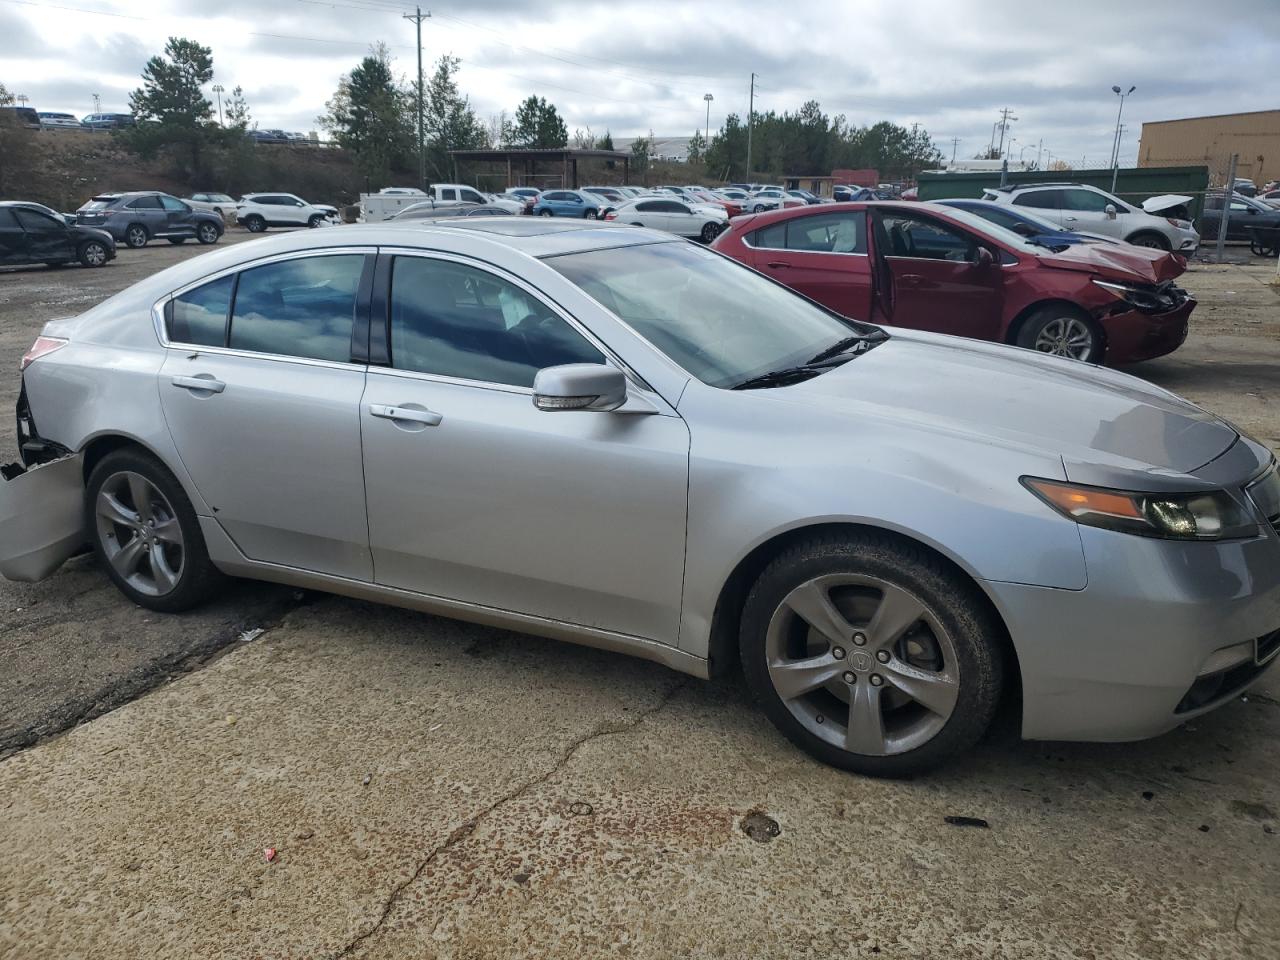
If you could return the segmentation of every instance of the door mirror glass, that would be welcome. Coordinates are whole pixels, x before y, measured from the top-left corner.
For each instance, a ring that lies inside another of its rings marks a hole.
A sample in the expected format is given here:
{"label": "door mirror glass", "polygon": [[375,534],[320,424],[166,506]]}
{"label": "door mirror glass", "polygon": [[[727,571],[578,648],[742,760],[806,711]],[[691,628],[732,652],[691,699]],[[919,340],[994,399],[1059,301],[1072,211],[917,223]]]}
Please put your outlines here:
{"label": "door mirror glass", "polygon": [[1112,204],[1108,203],[1105,207],[1105,213],[1108,219],[1114,220],[1117,216],[1117,208]]}
{"label": "door mirror glass", "polygon": [[978,246],[975,251],[974,258],[975,265],[982,268],[987,268],[994,264],[995,258],[990,249],[984,246]]}
{"label": "door mirror glass", "polygon": [[615,410],[627,400],[626,378],[618,368],[603,364],[567,364],[542,369],[536,374],[533,387],[535,405],[539,410],[550,411],[574,410],[607,411]]}

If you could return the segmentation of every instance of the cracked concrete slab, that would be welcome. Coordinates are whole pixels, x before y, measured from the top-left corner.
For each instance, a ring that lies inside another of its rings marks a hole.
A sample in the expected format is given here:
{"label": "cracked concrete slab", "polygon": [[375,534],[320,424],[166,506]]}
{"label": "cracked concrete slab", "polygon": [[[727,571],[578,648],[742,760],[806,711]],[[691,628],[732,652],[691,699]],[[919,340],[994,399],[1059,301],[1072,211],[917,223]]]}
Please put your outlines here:
{"label": "cracked concrete slab", "polygon": [[[998,737],[972,757],[928,779],[897,783],[858,778],[819,766],[787,745],[730,682],[705,684],[626,657],[334,598],[295,611],[261,638],[109,715],[0,763],[0,957],[382,958],[567,957],[979,957],[1270,958],[1280,942],[1280,775],[1273,744],[1280,731],[1277,685],[1147,745],[1074,746],[1018,743]],[[779,835],[762,844],[741,829],[753,813],[776,821]],[[982,817],[988,829],[948,826],[947,815]]]}

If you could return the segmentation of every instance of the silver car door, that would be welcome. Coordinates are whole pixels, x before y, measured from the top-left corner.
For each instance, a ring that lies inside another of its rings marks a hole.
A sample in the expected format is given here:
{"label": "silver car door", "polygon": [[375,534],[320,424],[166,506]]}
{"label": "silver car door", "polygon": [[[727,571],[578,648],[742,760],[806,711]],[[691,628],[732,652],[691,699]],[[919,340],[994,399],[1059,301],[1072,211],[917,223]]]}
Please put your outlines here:
{"label": "silver car door", "polygon": [[511,276],[449,257],[404,254],[390,263],[389,336],[384,342],[390,366],[371,366],[361,412],[371,545],[378,584],[554,620],[596,627],[673,644],[677,641],[683,569],[689,438],[685,423],[668,408],[655,415],[540,411],[534,407],[530,386],[536,370],[565,363],[606,361],[605,352],[532,290]]}
{"label": "silver car door", "polygon": [[360,441],[359,404],[365,381],[365,364],[351,362],[353,318],[365,269],[371,278],[374,256],[348,252],[277,259],[178,293],[164,308],[168,347],[158,386],[165,417],[182,460],[214,517],[248,558],[367,581],[371,579]]}

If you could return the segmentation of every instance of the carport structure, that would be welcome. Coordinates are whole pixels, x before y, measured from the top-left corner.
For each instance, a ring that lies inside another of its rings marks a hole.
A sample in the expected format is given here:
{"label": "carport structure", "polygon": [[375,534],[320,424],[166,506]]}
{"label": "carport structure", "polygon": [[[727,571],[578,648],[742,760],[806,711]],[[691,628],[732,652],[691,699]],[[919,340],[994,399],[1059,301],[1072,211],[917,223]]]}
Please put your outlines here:
{"label": "carport structure", "polygon": [[[463,150],[450,151],[458,177],[464,177],[462,166],[466,164],[505,165],[505,187],[530,186],[542,189],[553,188],[577,188],[579,184],[579,160],[600,160],[622,164],[624,185],[629,183],[629,171],[630,153],[610,150],[561,148],[541,149],[521,149]],[[491,170],[476,175],[475,179],[496,177],[501,175]]]}

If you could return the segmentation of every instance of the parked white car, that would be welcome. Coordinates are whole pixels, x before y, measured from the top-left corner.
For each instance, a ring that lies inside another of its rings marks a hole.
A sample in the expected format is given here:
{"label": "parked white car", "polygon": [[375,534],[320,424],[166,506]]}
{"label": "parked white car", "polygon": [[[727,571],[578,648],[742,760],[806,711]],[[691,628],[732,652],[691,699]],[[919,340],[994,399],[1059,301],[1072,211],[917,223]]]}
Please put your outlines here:
{"label": "parked white car", "polygon": [[1091,185],[1075,183],[1037,183],[986,189],[983,199],[1032,209],[1063,228],[1108,236],[1136,245],[1188,255],[1195,253],[1201,238],[1190,220],[1156,215],[1136,205],[1124,202],[1109,193]]}
{"label": "parked white car", "polygon": [[728,215],[722,208],[689,204],[672,196],[654,196],[625,202],[605,215],[605,220],[614,220],[621,223],[658,229],[685,237],[696,237],[709,244],[728,224]]}
{"label": "parked white car", "polygon": [[282,193],[256,193],[243,196],[237,206],[237,219],[252,233],[264,232],[268,227],[293,227],[300,226],[317,227],[327,222],[337,222],[338,212],[334,206],[309,203],[295,195]]}
{"label": "parked white car", "polygon": [[432,184],[429,188],[429,193],[432,199],[442,202],[463,202],[484,205],[496,205],[512,214],[521,214],[525,212],[524,201],[513,198],[506,198],[483,193],[472,187],[459,184],[445,184]]}
{"label": "parked white car", "polygon": [[230,224],[235,223],[237,218],[237,203],[232,197],[224,193],[195,193],[184,199],[186,203],[196,209],[216,213],[222,217],[225,223]]}
{"label": "parked white car", "polygon": [[47,127],[83,128],[82,123],[74,115],[69,113],[41,111],[38,114],[41,127]]}

